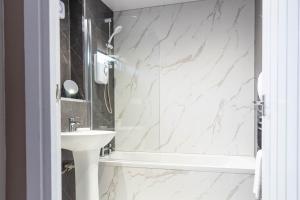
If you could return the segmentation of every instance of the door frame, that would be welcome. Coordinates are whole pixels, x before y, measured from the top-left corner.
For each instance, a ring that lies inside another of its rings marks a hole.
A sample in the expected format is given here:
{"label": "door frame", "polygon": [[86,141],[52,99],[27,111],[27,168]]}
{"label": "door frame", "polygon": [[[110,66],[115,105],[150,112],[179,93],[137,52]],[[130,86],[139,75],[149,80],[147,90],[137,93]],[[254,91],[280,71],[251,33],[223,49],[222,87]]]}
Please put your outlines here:
{"label": "door frame", "polygon": [[300,46],[299,15],[299,8],[300,4],[298,0],[263,0],[263,65],[265,102],[265,116],[263,120],[263,193],[263,200],[298,200],[300,197],[300,139],[299,133],[300,125],[300,87],[299,50]]}
{"label": "door frame", "polygon": [[25,50],[25,78],[26,106],[26,149],[27,183],[27,200],[61,200],[61,172],[60,127],[60,103],[56,98],[56,85],[60,86],[60,76],[59,72],[60,60],[59,22],[58,7],[59,0],[26,0],[24,3],[24,28]]}
{"label": "door frame", "polygon": [[[266,113],[263,124],[263,200],[295,200],[300,197],[300,182],[300,155],[299,150],[300,140],[298,136],[300,127],[300,104],[299,100],[300,90],[299,49],[300,45],[299,34],[299,0],[263,0],[263,72],[265,77],[264,84],[266,99],[265,105]],[[55,95],[56,85],[60,85],[59,81],[59,35],[58,0],[25,0],[24,6],[25,52],[26,98],[26,120],[27,190],[27,199],[34,200],[61,200],[60,150],[60,104]]]}

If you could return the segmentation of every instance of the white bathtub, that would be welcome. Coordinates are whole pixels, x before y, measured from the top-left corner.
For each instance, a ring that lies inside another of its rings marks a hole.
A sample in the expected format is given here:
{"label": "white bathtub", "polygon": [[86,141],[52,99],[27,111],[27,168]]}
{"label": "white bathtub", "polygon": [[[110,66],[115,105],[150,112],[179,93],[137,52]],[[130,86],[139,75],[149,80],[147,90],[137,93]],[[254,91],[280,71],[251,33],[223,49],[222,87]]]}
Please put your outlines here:
{"label": "white bathtub", "polygon": [[160,169],[183,170],[191,171],[214,172],[226,173],[245,174],[254,174],[255,161],[254,157],[238,156],[215,156],[209,155],[187,154],[161,153],[155,153],[133,152],[113,152],[111,155],[100,159],[100,165],[105,166],[115,166],[124,167],[141,168]]}
{"label": "white bathtub", "polygon": [[252,191],[254,167],[255,161],[253,157],[225,156],[214,156],[191,154],[145,153],[124,152],[114,152],[110,156],[100,159],[99,170],[99,192],[101,200],[130,200],[134,199],[139,200],[151,200],[155,199],[160,200],[192,200],[196,199],[211,200],[255,200]]}

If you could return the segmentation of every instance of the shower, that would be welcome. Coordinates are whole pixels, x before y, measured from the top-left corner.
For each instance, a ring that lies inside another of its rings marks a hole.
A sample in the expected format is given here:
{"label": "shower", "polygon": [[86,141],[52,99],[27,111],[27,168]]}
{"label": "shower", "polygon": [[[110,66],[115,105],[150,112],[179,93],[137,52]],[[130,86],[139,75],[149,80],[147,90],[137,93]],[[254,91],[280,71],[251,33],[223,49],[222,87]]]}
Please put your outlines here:
{"label": "shower", "polygon": [[[110,18],[104,19],[105,23],[108,23],[109,29],[109,37],[108,41],[106,45],[107,49],[107,53],[109,56],[110,54],[114,48],[113,44],[112,43],[113,38],[122,31],[122,26],[118,26],[115,28],[113,33],[111,35],[111,27],[112,19]],[[106,108],[108,112],[108,113],[112,114],[113,113],[111,101],[109,86],[109,79],[106,85],[105,83],[104,90],[104,100]],[[112,68],[112,63],[114,62],[112,62],[108,64],[108,69],[111,68]],[[109,69],[108,71],[108,78],[109,76]],[[110,55],[112,56],[114,56],[115,55]]]}
{"label": "shower", "polygon": [[112,34],[111,34],[109,39],[106,45],[107,47],[108,48],[112,50],[114,48],[112,44],[111,45],[112,39],[113,39],[115,35],[119,34],[122,30],[122,26],[117,26]]}

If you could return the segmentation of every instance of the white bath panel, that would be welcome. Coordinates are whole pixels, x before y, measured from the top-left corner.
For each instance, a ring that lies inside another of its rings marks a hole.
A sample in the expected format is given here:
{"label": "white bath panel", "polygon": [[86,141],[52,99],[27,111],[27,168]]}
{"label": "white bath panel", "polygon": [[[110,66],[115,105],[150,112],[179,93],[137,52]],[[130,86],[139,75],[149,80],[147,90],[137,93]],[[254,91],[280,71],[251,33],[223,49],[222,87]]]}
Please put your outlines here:
{"label": "white bath panel", "polygon": [[100,200],[107,200],[111,199],[118,200],[154,200],[192,200],[196,199],[211,200],[254,200],[251,188],[253,181],[253,176],[248,174],[237,174],[219,173],[199,172],[191,171],[169,170],[151,169],[139,168],[112,167],[101,167],[99,180],[100,190]]}

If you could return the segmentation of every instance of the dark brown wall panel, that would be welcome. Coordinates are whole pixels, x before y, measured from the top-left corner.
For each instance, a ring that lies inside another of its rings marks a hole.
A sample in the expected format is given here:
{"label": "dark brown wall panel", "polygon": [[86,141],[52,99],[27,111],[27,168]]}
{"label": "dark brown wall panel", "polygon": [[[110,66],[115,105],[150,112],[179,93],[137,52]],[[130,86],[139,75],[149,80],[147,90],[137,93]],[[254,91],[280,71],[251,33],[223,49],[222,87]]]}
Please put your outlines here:
{"label": "dark brown wall panel", "polygon": [[6,121],[6,143],[7,147],[6,180],[6,200],[26,200],[26,153],[25,120],[25,79],[24,46],[24,9],[23,0],[4,0],[5,22],[5,81]]}

